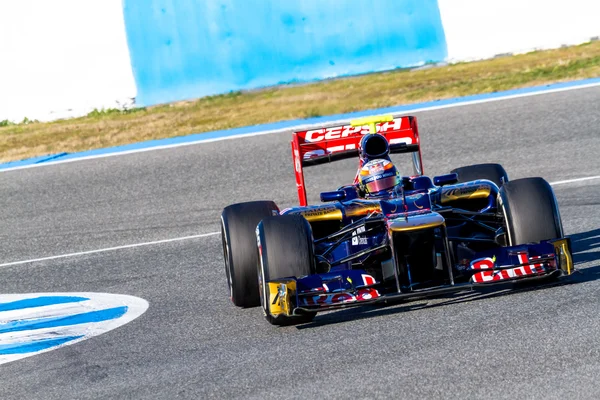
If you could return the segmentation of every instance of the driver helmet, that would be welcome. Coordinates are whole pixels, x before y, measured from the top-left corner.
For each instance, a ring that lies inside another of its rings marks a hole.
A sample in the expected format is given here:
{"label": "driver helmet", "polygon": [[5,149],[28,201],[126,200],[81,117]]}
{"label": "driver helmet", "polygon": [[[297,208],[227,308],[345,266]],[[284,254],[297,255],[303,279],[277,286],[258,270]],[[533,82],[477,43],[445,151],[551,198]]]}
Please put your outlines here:
{"label": "driver helmet", "polygon": [[375,159],[364,164],[360,170],[358,180],[360,190],[365,194],[365,197],[373,197],[388,196],[397,189],[401,189],[402,179],[398,171],[391,161],[384,159]]}

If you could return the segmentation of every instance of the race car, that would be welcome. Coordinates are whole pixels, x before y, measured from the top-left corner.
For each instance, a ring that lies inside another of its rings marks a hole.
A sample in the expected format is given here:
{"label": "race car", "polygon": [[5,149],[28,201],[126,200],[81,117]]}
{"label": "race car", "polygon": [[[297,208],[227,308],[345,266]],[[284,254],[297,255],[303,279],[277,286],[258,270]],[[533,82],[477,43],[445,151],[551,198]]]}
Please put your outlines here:
{"label": "race car", "polygon": [[[431,178],[423,174],[421,151],[417,120],[414,116],[376,116],[353,121],[347,125],[337,125],[294,132],[291,143],[299,206],[281,210],[273,201],[257,201],[234,204],[224,208],[221,217],[223,250],[230,297],[235,305],[243,308],[261,306],[267,321],[275,325],[288,325],[310,322],[319,311],[405,299],[427,297],[516,281],[542,281],[572,274],[574,270],[570,240],[564,234],[557,202],[551,187],[544,179],[537,177],[509,181],[506,171],[500,164],[480,164],[460,167],[447,174]],[[358,169],[354,182],[329,192],[320,193],[321,205],[308,205],[304,176],[304,168],[347,158],[358,158]],[[412,176],[402,176],[392,161],[391,154],[408,154],[412,156]]]}

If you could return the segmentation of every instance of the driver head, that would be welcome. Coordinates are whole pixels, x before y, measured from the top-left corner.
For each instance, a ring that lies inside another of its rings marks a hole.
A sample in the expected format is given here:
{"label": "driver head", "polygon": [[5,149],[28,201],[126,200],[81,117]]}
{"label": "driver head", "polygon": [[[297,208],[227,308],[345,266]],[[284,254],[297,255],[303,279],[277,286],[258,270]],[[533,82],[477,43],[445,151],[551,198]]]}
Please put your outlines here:
{"label": "driver head", "polygon": [[360,190],[365,193],[365,198],[388,197],[393,196],[401,191],[402,187],[402,178],[398,171],[391,161],[386,159],[375,159],[364,164],[359,173],[358,177]]}

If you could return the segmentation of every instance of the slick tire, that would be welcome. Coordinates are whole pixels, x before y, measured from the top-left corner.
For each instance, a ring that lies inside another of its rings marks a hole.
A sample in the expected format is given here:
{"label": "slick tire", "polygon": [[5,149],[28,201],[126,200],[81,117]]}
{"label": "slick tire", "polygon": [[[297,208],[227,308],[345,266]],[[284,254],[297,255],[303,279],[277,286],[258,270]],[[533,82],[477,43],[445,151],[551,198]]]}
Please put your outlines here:
{"label": "slick tire", "polygon": [[545,240],[554,239],[563,237],[563,229],[556,198],[549,183],[542,178],[535,177],[515,180],[504,184],[499,193],[499,199],[506,221],[509,246],[531,243],[535,243]]}
{"label": "slick tire", "polygon": [[311,322],[317,313],[313,312],[291,317],[280,315],[276,317],[272,316],[269,309],[270,297],[269,288],[266,283],[271,280],[275,280],[279,278],[296,277],[296,278],[316,273],[312,231],[310,225],[306,219],[299,215],[282,215],[284,216],[265,218],[259,223],[257,233],[260,245],[258,269],[260,294],[260,300],[267,321],[274,325],[283,326]]}
{"label": "slick tire", "polygon": [[262,219],[279,214],[279,209],[273,201],[254,201],[231,205],[225,208],[221,215],[221,233],[227,281],[231,300],[236,306],[246,308],[260,306],[260,298],[256,273],[256,266],[258,262],[256,232],[257,226]]}
{"label": "slick tire", "polygon": [[478,164],[456,168],[450,172],[458,174],[458,183],[462,183],[480,179],[486,179],[495,183],[498,187],[502,187],[508,181],[508,176],[504,168],[500,164],[489,163],[485,164]]}

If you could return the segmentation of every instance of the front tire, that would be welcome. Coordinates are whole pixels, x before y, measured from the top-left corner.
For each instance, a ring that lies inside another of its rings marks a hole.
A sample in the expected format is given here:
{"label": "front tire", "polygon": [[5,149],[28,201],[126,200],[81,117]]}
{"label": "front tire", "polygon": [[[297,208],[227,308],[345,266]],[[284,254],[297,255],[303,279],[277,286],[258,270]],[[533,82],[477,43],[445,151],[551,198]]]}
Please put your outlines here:
{"label": "front tire", "polygon": [[270,312],[270,297],[268,281],[292,277],[298,278],[316,273],[312,231],[310,225],[304,217],[299,215],[284,215],[276,218],[264,218],[258,226],[257,233],[260,245],[258,269],[260,296],[261,303],[266,318],[269,323],[280,326],[310,322],[317,313],[313,312],[291,317],[283,315],[273,316]]}
{"label": "front tire", "polygon": [[500,164],[487,163],[485,164],[477,164],[454,169],[450,172],[458,174],[458,183],[470,182],[474,180],[485,179],[489,180],[495,183],[498,187],[502,187],[508,181],[508,175],[505,170]]}
{"label": "front tire", "polygon": [[541,241],[560,238],[564,236],[557,200],[549,183],[542,178],[536,177],[515,180],[507,183],[500,189],[499,196],[504,213],[507,227],[508,241],[509,246],[531,243],[536,243]]}
{"label": "front tire", "polygon": [[239,307],[253,307],[261,305],[256,274],[256,266],[258,262],[256,247],[256,229],[258,224],[262,219],[279,214],[279,209],[273,201],[254,201],[231,205],[225,208],[221,215],[221,231],[227,281],[232,302]]}

